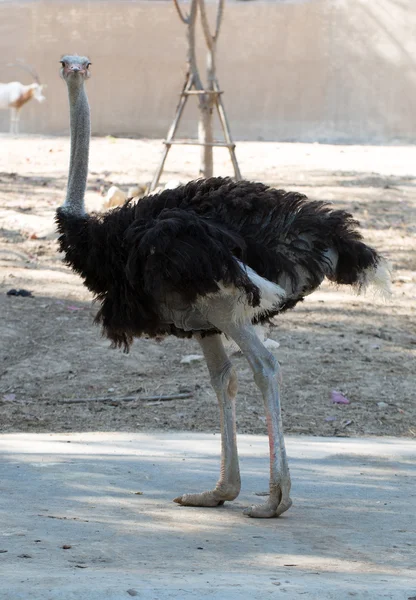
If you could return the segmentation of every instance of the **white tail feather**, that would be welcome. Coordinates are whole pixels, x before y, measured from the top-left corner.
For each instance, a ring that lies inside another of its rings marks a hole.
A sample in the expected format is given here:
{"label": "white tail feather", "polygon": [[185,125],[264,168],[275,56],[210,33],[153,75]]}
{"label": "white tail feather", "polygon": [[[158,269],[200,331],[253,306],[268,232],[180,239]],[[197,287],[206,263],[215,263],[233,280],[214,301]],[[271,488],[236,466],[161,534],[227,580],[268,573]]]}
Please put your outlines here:
{"label": "white tail feather", "polygon": [[375,267],[370,267],[364,270],[355,286],[358,293],[366,292],[368,288],[373,288],[374,291],[386,299],[390,297],[392,292],[391,287],[391,274],[392,268],[389,262],[383,258],[380,259]]}

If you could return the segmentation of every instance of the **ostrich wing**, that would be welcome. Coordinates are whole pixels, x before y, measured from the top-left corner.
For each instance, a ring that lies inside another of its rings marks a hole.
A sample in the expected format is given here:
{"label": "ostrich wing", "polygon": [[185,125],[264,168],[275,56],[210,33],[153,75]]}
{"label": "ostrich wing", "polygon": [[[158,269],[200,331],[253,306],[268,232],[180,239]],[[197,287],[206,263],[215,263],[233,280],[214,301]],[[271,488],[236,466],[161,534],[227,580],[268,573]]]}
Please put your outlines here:
{"label": "ostrich wing", "polygon": [[220,291],[219,282],[223,285],[234,285],[247,295],[251,304],[255,307],[259,302],[259,291],[237,259],[244,259],[245,244],[243,239],[229,228],[202,217],[189,210],[167,209],[161,212],[156,219],[149,221],[140,220],[133,223],[127,232],[125,237],[128,254],[126,274],[129,281],[133,286],[140,281],[146,292],[158,302],[162,302],[173,295],[179,297],[182,304],[193,305],[198,297]]}

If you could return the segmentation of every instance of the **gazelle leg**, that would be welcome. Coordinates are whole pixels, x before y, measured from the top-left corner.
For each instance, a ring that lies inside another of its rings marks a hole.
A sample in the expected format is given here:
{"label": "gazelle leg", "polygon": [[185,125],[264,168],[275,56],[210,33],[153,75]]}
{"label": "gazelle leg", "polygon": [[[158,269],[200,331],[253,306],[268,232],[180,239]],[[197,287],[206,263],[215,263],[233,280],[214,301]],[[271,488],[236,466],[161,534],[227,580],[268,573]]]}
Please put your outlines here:
{"label": "gazelle leg", "polygon": [[19,132],[19,110],[16,108],[11,108],[10,113],[10,134],[15,134],[16,136]]}
{"label": "gazelle leg", "polygon": [[16,110],[15,108],[11,108],[10,111],[10,127],[9,131],[11,135],[12,134],[14,133],[15,125],[16,114]]}
{"label": "gazelle leg", "polygon": [[213,490],[200,493],[186,494],[178,497],[173,500],[181,505],[211,507],[221,505],[226,501],[234,500],[238,495],[241,487],[236,439],[235,398],[237,391],[237,378],[233,367],[225,351],[220,334],[206,337],[197,337],[202,349],[207,363],[213,388],[216,393],[220,410],[221,432],[221,471],[219,480]]}

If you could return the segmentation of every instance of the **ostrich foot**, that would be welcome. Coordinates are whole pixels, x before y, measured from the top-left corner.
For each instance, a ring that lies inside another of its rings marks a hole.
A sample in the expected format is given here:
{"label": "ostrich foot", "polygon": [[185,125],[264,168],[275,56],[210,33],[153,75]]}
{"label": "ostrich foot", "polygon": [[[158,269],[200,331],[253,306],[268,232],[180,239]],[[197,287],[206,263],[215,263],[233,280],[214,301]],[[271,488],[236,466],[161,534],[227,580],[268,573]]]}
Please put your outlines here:
{"label": "ostrich foot", "polygon": [[292,504],[292,501],[289,496],[290,482],[288,486],[284,485],[273,486],[273,489],[270,494],[269,499],[264,504],[254,505],[244,510],[244,515],[254,518],[271,518],[279,516],[290,508]]}
{"label": "ostrich foot", "polygon": [[213,489],[215,490],[191,494],[184,494],[174,499],[175,502],[183,506],[208,507],[214,507],[223,505],[225,501],[233,501],[238,495],[239,491],[234,490],[225,490]]}

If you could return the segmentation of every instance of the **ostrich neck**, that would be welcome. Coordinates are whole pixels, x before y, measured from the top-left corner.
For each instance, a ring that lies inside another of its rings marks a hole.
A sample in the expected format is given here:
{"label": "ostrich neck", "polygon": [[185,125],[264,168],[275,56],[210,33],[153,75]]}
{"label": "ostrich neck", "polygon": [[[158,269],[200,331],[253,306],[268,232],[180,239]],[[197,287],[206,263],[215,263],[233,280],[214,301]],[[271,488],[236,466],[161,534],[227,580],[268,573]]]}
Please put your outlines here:
{"label": "ostrich neck", "polygon": [[90,137],[90,111],[88,101],[83,82],[73,81],[68,81],[68,90],[70,109],[70,119],[71,141],[70,161],[66,199],[63,206],[67,211],[77,215],[85,215],[85,210],[84,199],[87,181]]}

